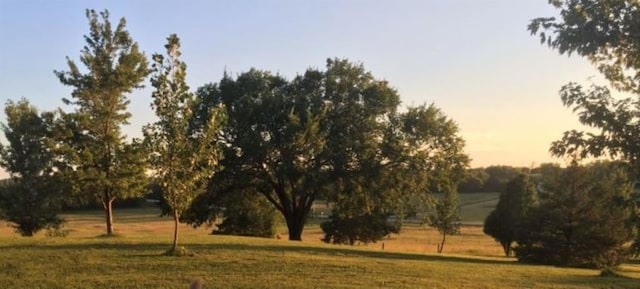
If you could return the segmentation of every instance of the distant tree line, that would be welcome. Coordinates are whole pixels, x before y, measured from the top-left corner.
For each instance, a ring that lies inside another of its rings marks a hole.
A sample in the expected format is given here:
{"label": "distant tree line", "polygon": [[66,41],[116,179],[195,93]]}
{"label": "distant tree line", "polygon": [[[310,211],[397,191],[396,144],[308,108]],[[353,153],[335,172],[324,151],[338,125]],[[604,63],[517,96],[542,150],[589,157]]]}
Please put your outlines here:
{"label": "distant tree line", "polygon": [[476,168],[472,168],[467,171],[467,177],[458,185],[458,192],[463,193],[492,192],[505,192],[507,183],[516,176],[523,172],[531,170],[530,168],[501,165],[492,166]]}

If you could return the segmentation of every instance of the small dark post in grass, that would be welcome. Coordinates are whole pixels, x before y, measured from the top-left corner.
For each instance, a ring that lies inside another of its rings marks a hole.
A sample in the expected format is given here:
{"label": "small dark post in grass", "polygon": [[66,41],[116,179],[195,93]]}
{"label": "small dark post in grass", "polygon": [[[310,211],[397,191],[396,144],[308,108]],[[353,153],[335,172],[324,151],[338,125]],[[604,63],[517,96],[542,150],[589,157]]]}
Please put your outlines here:
{"label": "small dark post in grass", "polygon": [[203,287],[203,283],[201,279],[197,279],[193,280],[189,288],[192,289],[202,289]]}

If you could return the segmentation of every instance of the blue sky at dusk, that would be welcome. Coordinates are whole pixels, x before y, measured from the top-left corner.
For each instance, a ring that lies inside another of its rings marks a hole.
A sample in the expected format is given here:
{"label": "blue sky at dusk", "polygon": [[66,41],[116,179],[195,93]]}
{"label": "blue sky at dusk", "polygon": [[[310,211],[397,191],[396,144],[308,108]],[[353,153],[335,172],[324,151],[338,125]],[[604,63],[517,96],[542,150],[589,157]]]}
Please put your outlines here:
{"label": "blue sky at dusk", "polygon": [[[472,167],[499,164],[523,166],[561,160],[551,158],[548,152],[549,144],[560,137],[563,131],[579,127],[575,115],[562,106],[557,91],[569,81],[603,83],[597,72],[584,58],[562,56],[542,44],[525,29],[531,18],[556,14],[546,0],[336,1],[90,1],[22,1],[0,0],[0,103],[25,97],[43,111],[63,107],[61,99],[70,95],[71,88],[63,86],[53,74],[53,70],[66,70],[66,55],[77,61],[88,26],[84,9],[110,10],[112,24],[122,17],[127,19],[128,30],[147,55],[163,51],[166,36],[176,32],[182,41],[183,60],[188,64],[188,83],[194,89],[206,83],[219,81],[225,69],[233,75],[255,67],[292,77],[310,67],[323,68],[327,58],[337,57],[363,63],[377,78],[386,79],[398,90],[404,105],[434,103],[458,123],[462,135],[467,141],[466,150],[473,160]],[[131,94],[131,124],[124,130],[128,136],[140,136],[141,127],[155,119],[149,106],[151,90],[147,88]]]}

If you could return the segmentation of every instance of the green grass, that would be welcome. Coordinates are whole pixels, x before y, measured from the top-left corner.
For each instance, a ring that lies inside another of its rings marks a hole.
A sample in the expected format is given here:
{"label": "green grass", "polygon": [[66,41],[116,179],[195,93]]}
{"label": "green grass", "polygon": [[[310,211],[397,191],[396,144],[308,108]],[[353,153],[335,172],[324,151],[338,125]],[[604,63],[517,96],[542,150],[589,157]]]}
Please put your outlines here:
{"label": "green grass", "polygon": [[469,193],[467,194],[459,194],[460,204],[460,216],[463,222],[467,224],[483,224],[485,219],[496,206],[499,198],[500,193]]}
{"label": "green grass", "polygon": [[67,238],[50,238],[40,234],[33,238],[18,237],[5,227],[0,229],[0,288],[187,288],[192,279],[201,278],[205,283],[205,288],[640,288],[640,264],[629,264],[623,267],[622,274],[631,278],[598,277],[598,270],[560,268],[517,264],[512,258],[501,257],[493,251],[500,248],[474,228],[463,228],[463,235],[452,238],[444,251],[457,253],[440,255],[431,252],[436,249],[425,241],[437,235],[433,232],[417,226],[407,228],[406,232],[384,241],[387,245],[383,252],[378,244],[349,247],[321,244],[317,239],[319,229],[312,225],[303,237],[304,242],[292,242],[283,240],[209,235],[209,229],[190,229],[185,226],[181,244],[196,254],[185,257],[162,256],[170,245],[171,220],[158,218],[156,210],[116,210],[116,229],[120,236],[115,238],[100,238],[103,229],[101,214],[95,212],[67,215],[69,222],[65,227],[72,231]]}

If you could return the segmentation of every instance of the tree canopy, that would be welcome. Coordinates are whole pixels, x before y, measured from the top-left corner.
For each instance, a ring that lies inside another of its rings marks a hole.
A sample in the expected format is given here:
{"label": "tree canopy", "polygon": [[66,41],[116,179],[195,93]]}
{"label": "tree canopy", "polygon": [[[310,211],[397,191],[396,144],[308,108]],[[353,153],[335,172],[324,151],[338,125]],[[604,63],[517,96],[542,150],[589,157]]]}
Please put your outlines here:
{"label": "tree canopy", "polygon": [[534,19],[530,22],[528,28],[531,33],[540,37],[541,42],[563,54],[577,54],[585,57],[593,63],[615,88],[637,94],[640,93],[640,32],[637,28],[640,23],[640,5],[639,1],[621,0],[549,0],[549,3],[559,10],[559,17],[542,17]]}
{"label": "tree canopy", "polygon": [[635,98],[613,98],[608,88],[600,86],[593,86],[587,89],[575,83],[571,83],[563,87],[560,94],[564,105],[572,108],[578,115],[581,123],[598,131],[597,133],[590,133],[573,130],[566,132],[561,140],[554,143],[550,151],[555,155],[600,156],[606,155],[627,162],[636,179],[640,179],[640,32],[637,28],[640,24],[640,3],[636,1],[612,0],[551,0],[550,3],[560,10],[560,17],[545,17],[533,19],[529,26],[530,33],[540,36],[541,41],[562,54],[577,54],[583,56],[592,62],[616,89],[634,94]]}
{"label": "tree canopy", "polygon": [[[252,189],[264,196],[283,216],[288,225],[290,240],[299,240],[311,206],[318,196],[325,197],[336,203],[332,213],[346,219],[376,212],[389,215],[395,213],[402,203],[398,197],[410,193],[426,194],[428,181],[436,182],[436,172],[450,172],[452,177],[462,176],[469,159],[462,151],[463,141],[457,134],[457,125],[433,106],[412,108],[402,114],[396,112],[400,98],[386,81],[378,80],[361,65],[338,59],[328,59],[326,71],[311,69],[290,81],[266,71],[253,70],[240,74],[236,79],[226,76],[217,84],[208,85],[198,90],[202,103],[215,106],[221,103],[227,108],[228,124],[223,130],[224,154],[222,175],[232,180],[219,182],[228,185],[230,190]],[[202,115],[207,114],[205,105]]]}

